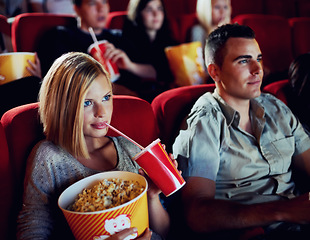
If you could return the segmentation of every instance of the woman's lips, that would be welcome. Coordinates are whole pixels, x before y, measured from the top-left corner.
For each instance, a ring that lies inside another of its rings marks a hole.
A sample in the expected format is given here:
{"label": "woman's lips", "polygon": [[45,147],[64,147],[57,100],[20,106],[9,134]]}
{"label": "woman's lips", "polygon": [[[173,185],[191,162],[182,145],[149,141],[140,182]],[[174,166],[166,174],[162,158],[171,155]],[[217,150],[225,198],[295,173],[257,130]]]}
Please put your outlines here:
{"label": "woman's lips", "polygon": [[95,123],[91,124],[92,127],[98,129],[104,129],[108,126],[103,122],[97,122],[99,123]]}

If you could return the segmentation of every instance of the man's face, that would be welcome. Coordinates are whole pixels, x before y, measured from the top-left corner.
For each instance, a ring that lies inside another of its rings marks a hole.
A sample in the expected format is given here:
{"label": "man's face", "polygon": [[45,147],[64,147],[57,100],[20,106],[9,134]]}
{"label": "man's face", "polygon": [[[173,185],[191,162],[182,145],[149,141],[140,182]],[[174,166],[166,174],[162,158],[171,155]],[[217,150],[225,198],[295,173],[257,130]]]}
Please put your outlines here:
{"label": "man's face", "polygon": [[230,38],[226,43],[225,50],[225,54],[221,68],[216,65],[217,74],[214,80],[216,81],[219,92],[223,99],[228,102],[230,101],[247,100],[257,97],[261,94],[260,88],[262,82],[263,74],[262,55],[259,46],[255,39],[237,38]]}
{"label": "man's face", "polygon": [[75,6],[75,10],[78,16],[80,17],[81,21],[81,26],[82,30],[87,31],[88,31],[89,26],[93,28],[95,32],[99,33],[103,30],[102,29],[106,27],[106,23],[110,8],[109,5],[108,0],[83,0],[81,6],[79,7]]}

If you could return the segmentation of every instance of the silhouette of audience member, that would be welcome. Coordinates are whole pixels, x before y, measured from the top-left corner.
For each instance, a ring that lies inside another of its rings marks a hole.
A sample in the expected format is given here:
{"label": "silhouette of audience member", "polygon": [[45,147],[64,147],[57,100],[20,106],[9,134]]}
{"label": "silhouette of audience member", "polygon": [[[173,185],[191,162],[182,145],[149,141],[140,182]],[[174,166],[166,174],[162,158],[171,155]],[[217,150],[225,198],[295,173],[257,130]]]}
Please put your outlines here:
{"label": "silhouette of audience member", "polygon": [[290,65],[288,74],[289,78],[289,87],[286,94],[288,103],[288,105],[295,115],[298,117],[306,131],[310,134],[310,114],[309,116],[310,108],[310,52],[301,55],[296,58]]}
{"label": "silhouette of audience member", "polygon": [[198,0],[197,3],[196,11],[199,24],[193,26],[191,30],[191,37],[190,41],[201,41],[203,49],[204,49],[206,39],[211,32],[217,27],[231,22],[231,0]]}

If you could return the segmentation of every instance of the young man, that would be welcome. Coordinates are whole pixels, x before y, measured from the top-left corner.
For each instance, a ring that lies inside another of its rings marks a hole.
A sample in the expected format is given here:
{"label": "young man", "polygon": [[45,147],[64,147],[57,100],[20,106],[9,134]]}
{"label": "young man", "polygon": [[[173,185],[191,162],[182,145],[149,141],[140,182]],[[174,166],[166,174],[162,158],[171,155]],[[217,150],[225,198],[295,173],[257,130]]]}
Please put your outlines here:
{"label": "young man", "polygon": [[289,231],[293,232],[294,239],[298,239],[300,232],[310,221],[310,207],[309,194],[298,195],[292,177],[292,168],[297,168],[310,176],[310,140],[300,123],[287,106],[273,96],[262,94],[260,88],[263,76],[262,54],[253,31],[248,27],[235,24],[227,24],[213,31],[206,42],[206,63],[209,74],[215,82],[216,86],[214,93],[206,93],[196,102],[187,120],[188,127],[186,131],[181,131],[173,146],[173,152],[187,181],[181,193],[186,223],[193,232],[201,234],[211,233],[215,236],[228,233],[229,239],[233,239],[238,230],[262,226],[267,236],[285,237],[289,236]]}

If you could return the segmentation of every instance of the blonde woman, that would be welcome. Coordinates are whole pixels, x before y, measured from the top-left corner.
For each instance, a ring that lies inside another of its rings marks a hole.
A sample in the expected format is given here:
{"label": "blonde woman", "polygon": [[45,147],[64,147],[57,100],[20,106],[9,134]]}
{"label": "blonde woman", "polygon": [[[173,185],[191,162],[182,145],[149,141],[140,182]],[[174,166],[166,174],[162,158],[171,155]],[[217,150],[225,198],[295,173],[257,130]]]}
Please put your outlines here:
{"label": "blonde woman", "polygon": [[231,22],[231,0],[197,0],[197,6],[196,10],[197,16],[199,23],[192,28],[191,33],[191,41],[200,41],[204,49],[206,37],[217,27]]}
{"label": "blonde woman", "polygon": [[[130,159],[140,151],[136,146],[123,137],[110,137],[106,136],[108,129],[104,122],[110,123],[113,110],[113,99],[111,83],[107,73],[99,63],[87,54],[71,52],[59,57],[51,67],[43,81],[39,95],[40,105],[39,112],[46,138],[35,146],[28,158],[24,189],[23,206],[18,218],[18,239],[73,239],[72,234],[57,204],[57,200],[62,191],[70,185],[83,178],[103,171],[119,170],[139,173],[140,167]],[[148,196],[150,223],[153,233],[148,228],[139,239],[161,239],[160,235],[165,235],[169,227],[169,216],[163,208],[159,199],[160,190],[153,185],[148,191]],[[136,228],[130,228],[113,235],[109,239],[122,239],[136,232]]]}

